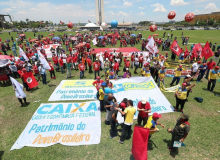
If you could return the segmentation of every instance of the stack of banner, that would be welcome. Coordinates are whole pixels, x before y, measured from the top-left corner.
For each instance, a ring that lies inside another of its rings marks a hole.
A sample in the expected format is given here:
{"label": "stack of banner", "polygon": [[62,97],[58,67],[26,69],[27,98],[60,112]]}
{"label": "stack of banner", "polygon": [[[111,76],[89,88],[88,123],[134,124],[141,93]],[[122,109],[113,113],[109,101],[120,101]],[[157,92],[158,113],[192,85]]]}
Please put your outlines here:
{"label": "stack of banner", "polygon": [[160,82],[160,90],[166,92],[176,92],[180,86],[179,84],[175,86],[169,88],[165,88],[162,82]]}

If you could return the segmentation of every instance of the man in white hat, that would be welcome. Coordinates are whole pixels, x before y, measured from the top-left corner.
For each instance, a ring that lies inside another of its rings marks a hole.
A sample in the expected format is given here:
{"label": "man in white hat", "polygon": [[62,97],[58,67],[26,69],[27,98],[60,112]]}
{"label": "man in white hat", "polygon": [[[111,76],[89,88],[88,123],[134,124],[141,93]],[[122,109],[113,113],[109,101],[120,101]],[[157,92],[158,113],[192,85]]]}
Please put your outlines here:
{"label": "man in white hat", "polygon": [[139,112],[137,122],[138,120],[138,125],[140,126],[143,120],[143,124],[144,126],[147,122],[148,118],[148,113],[151,113],[151,108],[150,103],[146,101],[146,98],[142,98],[142,100],[138,102],[137,109]]}

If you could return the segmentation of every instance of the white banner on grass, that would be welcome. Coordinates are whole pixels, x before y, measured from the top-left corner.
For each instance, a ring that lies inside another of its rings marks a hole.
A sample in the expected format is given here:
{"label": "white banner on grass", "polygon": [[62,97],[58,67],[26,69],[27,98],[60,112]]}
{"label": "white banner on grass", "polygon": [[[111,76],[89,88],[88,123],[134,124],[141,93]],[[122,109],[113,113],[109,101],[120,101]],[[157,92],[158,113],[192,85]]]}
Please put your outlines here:
{"label": "white banner on grass", "polygon": [[57,87],[54,91],[50,97],[48,101],[59,101],[66,100],[92,100],[96,99],[96,94],[97,92],[96,88],[91,84],[95,81],[93,80],[63,80]]}
{"label": "white banner on grass", "polygon": [[[155,112],[160,113],[164,113],[173,112],[174,109],[170,103],[163,94],[157,86],[152,77],[133,77],[131,78],[122,79],[114,81],[113,80],[114,88],[114,95],[118,102],[120,102],[125,98],[129,99],[133,101],[133,105],[137,108],[137,105],[139,101],[143,98],[147,98],[145,99],[150,103],[152,112],[151,114]],[[119,123],[123,123],[124,119],[121,115],[120,112],[117,117]],[[137,118],[138,113],[137,111],[133,119]]]}
{"label": "white banner on grass", "polygon": [[99,144],[101,135],[101,122],[99,105],[99,101],[90,101],[92,102],[78,103],[53,103],[41,104],[40,106],[34,114],[26,127],[18,139],[12,147],[11,150],[20,149],[25,146],[36,147],[45,147],[53,145],[59,143],[63,145],[72,146],[84,145]]}

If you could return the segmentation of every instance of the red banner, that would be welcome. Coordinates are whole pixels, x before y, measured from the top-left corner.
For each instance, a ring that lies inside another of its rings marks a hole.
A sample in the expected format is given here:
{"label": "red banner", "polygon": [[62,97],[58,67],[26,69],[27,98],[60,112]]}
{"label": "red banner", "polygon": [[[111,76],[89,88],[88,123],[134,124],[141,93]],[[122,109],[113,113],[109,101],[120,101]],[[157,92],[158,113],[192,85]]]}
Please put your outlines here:
{"label": "red banner", "polygon": [[0,81],[4,81],[8,80],[8,78],[6,74],[0,74]]}
{"label": "red banner", "polygon": [[33,88],[39,85],[38,84],[38,83],[33,75],[33,73],[31,72],[27,72],[29,73],[24,73],[23,76],[24,83],[25,81],[31,90]]}
{"label": "red banner", "polygon": [[148,131],[150,130],[139,126],[135,126],[134,128],[132,144],[132,150],[131,148],[132,154],[135,160],[147,160],[148,158],[147,150],[148,144],[148,136],[150,131]]}
{"label": "red banner", "polygon": [[[175,75],[175,70],[173,69],[166,69],[166,76],[171,77],[169,76],[167,75]],[[183,70],[181,73],[182,78],[183,77],[187,75],[191,75],[191,70]],[[199,73],[198,71],[194,77],[197,78],[199,74]]]}

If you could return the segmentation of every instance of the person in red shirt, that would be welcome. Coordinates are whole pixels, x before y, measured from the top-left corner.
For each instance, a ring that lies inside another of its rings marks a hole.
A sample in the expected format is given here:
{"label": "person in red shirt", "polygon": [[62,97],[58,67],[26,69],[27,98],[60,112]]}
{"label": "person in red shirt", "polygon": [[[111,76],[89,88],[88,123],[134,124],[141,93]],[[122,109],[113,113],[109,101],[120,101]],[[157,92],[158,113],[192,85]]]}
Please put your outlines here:
{"label": "person in red shirt", "polygon": [[93,73],[92,68],[92,61],[90,56],[86,58],[88,59],[86,60],[88,64],[89,68],[89,73]]}
{"label": "person in red shirt", "polygon": [[139,112],[137,122],[138,120],[138,124],[140,127],[143,120],[143,125],[144,127],[147,122],[148,118],[148,113],[151,113],[151,107],[149,102],[147,102],[145,98],[142,98],[142,100],[138,102],[137,109]]}
{"label": "person in red shirt", "polygon": [[54,63],[56,72],[60,71],[59,70],[59,68],[58,57],[54,54],[53,53],[52,60]]}
{"label": "person in red shirt", "polygon": [[80,79],[86,78],[85,76],[84,78],[85,67],[84,62],[83,64],[81,60],[80,63],[78,66],[78,67],[80,71]]}
{"label": "person in red shirt", "polygon": [[139,68],[142,68],[143,66],[143,54],[141,54],[139,58]]}
{"label": "person in red shirt", "polygon": [[78,65],[77,58],[78,60],[77,55],[77,54],[73,54],[72,59],[75,70],[78,70]]}
{"label": "person in red shirt", "polygon": [[125,63],[125,68],[129,68],[130,66],[130,62],[128,58],[127,61]]}
{"label": "person in red shirt", "polygon": [[49,70],[51,78],[52,79],[56,79],[56,78],[53,65],[51,62],[51,60],[48,60],[49,64],[49,66],[52,68],[50,69]]}
{"label": "person in red shirt", "polygon": [[92,85],[96,87],[97,91],[99,91],[99,89],[101,86],[102,82],[105,82],[101,79],[100,78],[98,75],[97,78],[92,84],[94,84]]}
{"label": "person in red shirt", "polygon": [[98,59],[95,60],[97,61],[93,63],[93,65],[95,77],[94,79],[98,79],[96,78],[96,74],[97,72],[98,76],[100,76],[99,72],[100,68],[100,62],[99,64]]}
{"label": "person in red shirt", "polygon": [[117,60],[115,60],[115,64],[114,64],[113,68],[116,73],[116,75],[118,75],[119,69],[119,64]]}
{"label": "person in red shirt", "polygon": [[92,53],[93,61],[94,63],[96,59],[96,54],[95,49],[92,49]]}
{"label": "person in red shirt", "polygon": [[109,58],[109,60],[111,63],[112,64],[114,58],[113,53],[110,53]]}
{"label": "person in red shirt", "polygon": [[104,55],[104,59],[109,58],[109,52],[108,54],[107,50],[105,50]]}
{"label": "person in red shirt", "polygon": [[37,82],[41,81],[40,80],[40,76],[38,68],[35,64],[36,63],[33,63],[33,67],[32,72],[33,70],[34,76],[38,77],[37,78]]}
{"label": "person in red shirt", "polygon": [[90,48],[90,43],[86,43],[87,52],[89,52],[89,51],[91,47]]}
{"label": "person in red shirt", "polygon": [[207,68],[206,77],[204,78],[208,79],[209,74],[210,70],[214,69],[212,68],[215,67],[216,63],[212,60],[214,59],[210,59],[210,60],[207,64]]}
{"label": "person in red shirt", "polygon": [[61,68],[62,74],[64,73],[64,69],[63,68],[64,64],[63,61],[63,57],[60,57],[59,62],[59,64]]}
{"label": "person in red shirt", "polygon": [[134,53],[132,53],[131,58],[131,68],[134,68]]}

